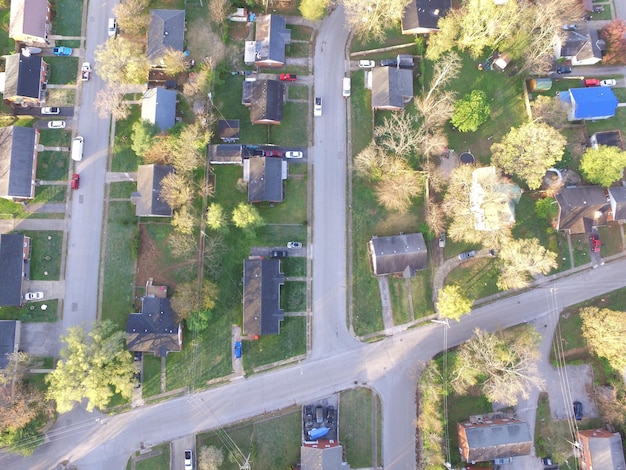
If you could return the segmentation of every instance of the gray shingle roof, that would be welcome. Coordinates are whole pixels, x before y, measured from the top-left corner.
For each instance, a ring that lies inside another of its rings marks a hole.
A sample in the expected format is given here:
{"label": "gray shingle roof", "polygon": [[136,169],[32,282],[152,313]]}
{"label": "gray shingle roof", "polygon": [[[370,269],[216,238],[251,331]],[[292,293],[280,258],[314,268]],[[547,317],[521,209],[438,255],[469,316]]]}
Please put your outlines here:
{"label": "gray shingle roof", "polygon": [[39,99],[41,86],[41,72],[43,60],[41,56],[33,56],[27,57],[21,54],[13,54],[5,58],[5,87],[4,98],[7,99],[17,96]]}
{"label": "gray shingle roof", "polygon": [[0,197],[15,198],[32,198],[34,194],[34,185],[35,147],[37,140],[37,131],[33,128],[11,126],[0,129]]}
{"label": "gray shingle roof", "polygon": [[464,454],[464,461],[470,461],[483,462],[497,459],[527,455],[531,452],[532,440],[529,429],[528,424],[524,422],[515,421],[506,423],[501,422],[470,425],[469,423],[459,423],[457,427],[459,434],[459,441],[463,443],[462,435],[465,434],[469,451],[468,459]]}
{"label": "gray shingle roof", "polygon": [[397,273],[402,273],[407,277],[414,275],[415,271],[426,268],[428,259],[427,255],[427,251],[424,239],[422,233],[416,233],[412,234],[404,234],[385,237],[375,237],[370,240],[369,245],[369,249],[372,260],[374,274],[381,275]]}
{"label": "gray shingle roof", "polygon": [[451,7],[451,0],[413,0],[405,6],[401,22],[401,26],[403,33],[407,34],[413,32],[413,30],[427,29],[438,30],[438,23],[439,19],[445,16]]}
{"label": "gray shingle roof", "polygon": [[563,188],[555,197],[559,206],[559,213],[558,230],[568,230],[573,234],[579,234],[588,232],[590,230],[597,212],[604,213],[609,206],[604,190],[598,186],[581,186],[583,187]]}
{"label": "gray shingle roof", "polygon": [[133,313],[128,316],[126,331],[126,338],[128,350],[133,351],[151,352],[158,357],[165,357],[167,353],[180,351],[181,347],[179,336],[180,326],[168,298],[148,297],[142,297],[142,313]]}
{"label": "gray shingle roof", "polygon": [[277,80],[256,80],[253,84],[250,112],[251,121],[255,124],[278,124],[282,121],[283,115],[283,110],[284,88],[283,83]]}
{"label": "gray shingle roof", "polygon": [[157,125],[162,132],[175,126],[177,93],[175,90],[158,87],[149,89],[144,93],[142,101],[142,119]]}
{"label": "gray shingle roof", "polygon": [[412,70],[400,69],[393,67],[377,67],[372,70],[372,109],[403,109],[406,102],[413,97],[413,74]]}
{"label": "gray shingle roof", "polygon": [[335,445],[331,447],[323,447],[301,446],[301,457],[300,461],[301,465],[301,470],[350,470],[350,466],[342,462],[343,454],[343,449],[341,445]]}
{"label": "gray shingle roof", "polygon": [[614,202],[615,206],[613,209],[614,212],[613,217],[616,221],[622,220],[626,220],[626,187],[620,187],[613,187],[608,189],[610,195]]}
{"label": "gray shingle roof", "polygon": [[283,162],[282,158],[272,157],[250,157],[249,162],[248,202],[283,202],[283,197],[282,170]]}
{"label": "gray shingle roof", "polygon": [[0,239],[0,306],[20,306],[22,303],[22,288],[24,265],[24,250],[25,236],[22,234],[1,234]]}
{"label": "gray shingle roof", "polygon": [[219,144],[211,146],[210,157],[210,163],[217,164],[242,164],[242,144]]}
{"label": "gray shingle roof", "polygon": [[163,178],[174,171],[173,166],[152,164],[150,165],[139,165],[137,175],[137,191],[131,195],[131,200],[136,206],[136,216],[155,216],[172,217],[172,210],[168,204],[160,199],[161,183]]}
{"label": "gray shingle roof", "polygon": [[284,274],[280,272],[280,261],[276,259],[262,258],[264,259],[244,259],[243,314],[243,331],[245,335],[264,335],[280,333],[280,323],[284,317],[284,312],[280,307],[280,286],[284,284]]}
{"label": "gray shingle roof", "polygon": [[48,9],[49,5],[47,0],[11,0],[10,15],[9,37],[14,38],[26,35],[43,39],[47,38],[47,23]]}
{"label": "gray shingle roof", "polygon": [[[16,332],[18,332],[20,327],[20,322],[13,320],[0,320],[0,370],[6,367],[8,363],[8,356],[17,351],[18,347],[16,343]],[[19,337],[19,332],[17,336]]]}
{"label": "gray shingle roof", "polygon": [[286,28],[286,21],[282,16],[271,14],[258,16],[256,20],[256,33],[255,37],[256,43],[255,47],[256,51],[256,61],[270,61],[279,64],[285,64],[285,44],[289,44],[291,37],[291,30]]}
{"label": "gray shingle roof", "polygon": [[184,43],[185,21],[185,10],[171,10],[155,9],[150,11],[151,18],[148,31],[147,52],[146,50],[147,57],[153,64],[162,58],[167,48],[171,48],[178,51],[182,51]]}

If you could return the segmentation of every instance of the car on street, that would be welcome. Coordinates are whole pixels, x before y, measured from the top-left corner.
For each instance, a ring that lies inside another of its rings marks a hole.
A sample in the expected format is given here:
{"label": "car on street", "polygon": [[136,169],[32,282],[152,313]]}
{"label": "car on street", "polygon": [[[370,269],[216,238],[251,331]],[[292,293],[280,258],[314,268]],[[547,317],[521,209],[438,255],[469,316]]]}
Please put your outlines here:
{"label": "car on street", "polygon": [[72,175],[71,184],[71,189],[76,190],[80,189],[79,188],[80,182],[80,178],[79,174],[76,174],[76,173]]}
{"label": "car on street", "polygon": [[606,79],[600,81],[600,86],[609,87],[615,86],[617,83],[615,79]]}
{"label": "car on street", "polygon": [[460,260],[464,260],[475,257],[476,255],[476,251],[474,250],[471,251],[463,252],[458,255],[458,259]]}
{"label": "car on street", "polygon": [[568,31],[574,31],[578,29],[578,28],[576,24],[566,24],[562,26],[563,30]]}
{"label": "car on street", "polygon": [[72,48],[63,46],[56,46],[58,47],[54,47],[52,51],[54,55],[59,56],[71,56],[72,52]]}
{"label": "car on street", "polygon": [[193,468],[193,454],[192,450],[185,450],[184,453],[184,466],[185,470],[192,470]]}
{"label": "car on street", "polygon": [[572,68],[568,66],[559,66],[558,68],[557,66],[556,73],[559,74],[568,74],[572,72]]}
{"label": "car on street", "polygon": [[301,249],[302,247],[302,243],[300,242],[295,241],[291,241],[287,243],[287,248],[290,249]]}
{"label": "car on street", "polygon": [[585,79],[584,80],[584,86],[587,87],[593,87],[600,86],[601,82],[599,79],[595,78],[587,78]]}
{"label": "car on street", "polygon": [[241,358],[242,356],[242,344],[240,341],[236,341],[234,345],[234,352],[235,358]]}
{"label": "car on street", "polygon": [[285,258],[288,256],[288,252],[285,250],[273,250],[271,251],[270,252],[270,258]]}
{"label": "car on street", "polygon": [[315,97],[314,106],[314,117],[318,117],[322,116],[322,98],[320,97]]}
{"label": "car on street", "polygon": [[279,77],[281,81],[296,81],[297,77],[297,75],[296,74],[288,73],[281,73]]}
{"label": "car on street", "polygon": [[66,126],[66,122],[61,120],[56,120],[52,121],[49,121],[47,127],[51,129],[64,129]]}
{"label": "car on street", "polygon": [[24,295],[24,300],[29,301],[41,300],[45,297],[43,292],[29,292]]}
{"label": "car on street", "polygon": [[574,415],[576,420],[582,420],[583,414],[583,406],[581,402],[577,401],[576,400],[573,404]]}
{"label": "car on street", "polygon": [[108,21],[108,36],[111,37],[115,37],[117,34],[117,23],[115,18],[111,17],[110,17]]}
{"label": "car on street", "polygon": [[598,234],[596,233],[592,233],[590,237],[590,241],[592,249],[593,252],[598,253],[600,252],[601,248],[601,242]]}
{"label": "car on street", "polygon": [[361,68],[367,68],[365,69],[374,68],[375,66],[375,61],[371,60],[359,60],[358,63],[358,67]]}
{"label": "car on street", "polygon": [[299,159],[303,158],[303,152],[299,151],[287,151],[285,154],[285,158],[290,159]]}
{"label": "car on street", "polygon": [[56,107],[42,107],[41,110],[41,114],[46,115],[55,115],[60,113],[60,108]]}
{"label": "car on street", "polygon": [[87,81],[90,79],[91,73],[91,67],[89,62],[83,62],[81,69],[81,77],[82,81]]}

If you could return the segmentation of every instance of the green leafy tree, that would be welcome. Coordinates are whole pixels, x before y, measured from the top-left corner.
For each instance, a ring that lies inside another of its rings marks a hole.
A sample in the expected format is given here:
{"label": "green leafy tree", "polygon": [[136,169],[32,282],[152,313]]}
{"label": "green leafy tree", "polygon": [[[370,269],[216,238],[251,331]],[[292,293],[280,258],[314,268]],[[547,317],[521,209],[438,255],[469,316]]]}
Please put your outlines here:
{"label": "green leafy tree", "polygon": [[615,182],[622,178],[624,170],[626,166],[626,153],[619,148],[614,146],[609,146],[599,145],[597,149],[592,148],[588,148],[582,156],[580,164],[580,168],[583,175],[589,182],[596,183],[608,188]]}
{"label": "green leafy tree", "polygon": [[262,227],[265,223],[263,219],[256,208],[250,204],[240,202],[237,207],[233,210],[232,217],[233,224],[238,228],[242,229],[245,232],[251,234],[258,228]]}
{"label": "green leafy tree", "polygon": [[228,220],[226,212],[223,207],[223,206],[218,203],[213,202],[209,205],[207,209],[206,220],[206,224],[209,229],[217,231],[226,231],[228,228]]}
{"label": "green leafy tree", "polygon": [[550,197],[547,197],[539,199],[535,202],[535,214],[540,218],[545,219],[550,223],[558,214],[558,206],[557,202],[554,198]]}
{"label": "green leafy tree", "polygon": [[188,178],[184,175],[172,172],[166,175],[161,182],[161,188],[159,197],[168,204],[171,208],[176,209],[184,206],[190,202],[193,196],[193,189],[189,182]]}
{"label": "green leafy tree", "polygon": [[491,163],[503,169],[506,173],[515,174],[524,180],[530,189],[540,188],[545,171],[563,158],[566,140],[557,130],[544,123],[531,122],[512,129],[504,137],[500,143],[494,143],[491,148],[492,155]]}
{"label": "green leafy tree", "polygon": [[536,238],[529,239],[509,239],[502,246],[498,255],[501,262],[501,273],[497,282],[498,287],[503,290],[523,288],[530,284],[530,279],[534,276],[542,274],[546,274],[558,266],[556,259],[557,254],[544,248]]}
{"label": "green leafy tree", "polygon": [[187,327],[192,331],[197,332],[201,332],[205,330],[209,325],[212,318],[212,312],[208,310],[199,310],[191,313],[186,321]]}
{"label": "green leafy tree", "polygon": [[619,311],[615,311],[608,309],[600,309],[596,307],[586,307],[581,310],[580,314],[582,321],[582,335],[587,345],[592,353],[599,357],[605,358],[613,368],[621,374],[626,370],[626,343],[624,339],[626,336],[626,313]]}
{"label": "green leafy tree", "polygon": [[59,413],[70,411],[75,404],[87,398],[87,410],[106,407],[115,393],[119,393],[124,399],[130,399],[133,388],[133,374],[135,370],[132,357],[125,347],[125,332],[119,330],[113,322],[105,320],[100,323],[95,324],[90,332],[86,332],[81,326],[70,327],[67,334],[60,339],[67,344],[60,352],[60,358],[55,369],[45,378],[48,385],[47,397],[55,402]]}
{"label": "green leafy tree", "polygon": [[302,1],[299,7],[300,12],[303,17],[310,20],[318,20],[322,19],[325,13],[328,6],[329,0],[302,0]]}
{"label": "green leafy tree", "polygon": [[95,51],[96,65],[96,70],[103,79],[111,84],[141,84],[146,82],[149,68],[149,64],[144,51],[142,47],[138,47],[137,43],[131,41],[122,37],[114,39],[110,39],[105,43],[98,46]]}
{"label": "green leafy tree", "polygon": [[187,206],[182,206],[177,209],[173,214],[172,218],[171,223],[175,230],[180,233],[189,235],[193,233],[193,231],[196,222],[193,211]]}
{"label": "green leafy tree", "polygon": [[142,156],[148,151],[153,144],[153,139],[159,132],[159,128],[157,125],[145,120],[139,120],[134,123],[132,127],[132,132],[131,136],[132,140],[131,148],[137,155]]}
{"label": "green leafy tree", "polygon": [[464,295],[461,291],[460,285],[448,285],[439,291],[436,305],[438,314],[442,317],[459,321],[462,316],[471,312],[473,301]]}
{"label": "green leafy tree", "polygon": [[[176,288],[175,292],[171,300],[172,307],[176,314],[179,321],[190,319],[195,312],[209,312],[204,314],[206,318],[210,319],[211,311],[215,306],[219,294],[219,290],[216,284],[209,280],[204,280],[201,289],[198,289],[198,283],[195,281],[179,284]],[[191,321],[198,321],[202,318],[197,318]]]}
{"label": "green leafy tree", "polygon": [[181,73],[188,68],[188,63],[186,58],[184,52],[180,50],[176,50],[172,48],[167,48],[161,60],[162,64],[170,75],[176,75]]}
{"label": "green leafy tree", "polygon": [[479,126],[487,120],[491,111],[487,96],[482,90],[473,90],[470,94],[457,101],[454,106],[455,110],[451,120],[452,124],[457,127],[460,132],[472,132],[477,130]]}

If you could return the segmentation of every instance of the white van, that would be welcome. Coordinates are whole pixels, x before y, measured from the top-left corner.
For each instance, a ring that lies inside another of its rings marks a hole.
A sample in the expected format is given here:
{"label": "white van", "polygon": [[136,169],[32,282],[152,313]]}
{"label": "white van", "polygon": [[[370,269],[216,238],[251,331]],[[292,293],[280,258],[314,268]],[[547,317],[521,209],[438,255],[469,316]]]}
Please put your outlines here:
{"label": "white van", "polygon": [[81,161],[83,157],[83,152],[84,138],[81,136],[76,136],[73,140],[71,150],[71,156],[72,160],[77,161]]}
{"label": "white van", "polygon": [[116,19],[112,17],[110,17],[108,21],[108,36],[111,37],[115,37],[117,33],[117,28]]}
{"label": "white van", "polygon": [[350,77],[344,77],[343,80],[343,97],[349,97],[351,93],[351,81]]}

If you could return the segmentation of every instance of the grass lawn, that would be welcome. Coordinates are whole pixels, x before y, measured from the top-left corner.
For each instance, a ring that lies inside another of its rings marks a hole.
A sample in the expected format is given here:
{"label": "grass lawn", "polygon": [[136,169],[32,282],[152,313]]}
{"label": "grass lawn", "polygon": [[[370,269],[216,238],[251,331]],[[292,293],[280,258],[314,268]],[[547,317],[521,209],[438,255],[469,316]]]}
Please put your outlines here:
{"label": "grass lawn", "polygon": [[78,72],[78,57],[46,57],[45,60],[50,66],[50,75],[49,84],[75,84]]}
{"label": "grass lawn", "polygon": [[[271,207],[269,203],[265,203],[255,204],[264,220],[267,224],[301,224],[305,229],[307,224],[307,202],[308,198],[307,185],[307,177],[292,177],[286,180],[285,189],[285,197],[283,202],[275,204]],[[240,171],[242,167],[238,167]]]}
{"label": "grass lawn", "polygon": [[599,235],[602,243],[601,254],[603,257],[612,255],[623,251],[620,229],[619,225],[616,223],[609,223],[609,225],[598,228]]}
{"label": "grass lawn", "polygon": [[306,282],[289,281],[282,286],[281,293],[281,306],[285,312],[302,312],[306,310]]}
{"label": "grass lawn", "polygon": [[[10,10],[8,7],[4,9],[0,9],[0,50],[2,54],[9,54],[15,50],[15,41],[8,36],[8,32],[10,20]],[[9,7],[11,2],[8,2]]]}
{"label": "grass lawn", "polygon": [[458,267],[452,270],[445,280],[444,285],[457,285],[462,286],[464,294],[470,299],[475,300],[492,295],[499,292],[496,282],[499,275],[499,271],[496,259],[490,257],[488,258],[476,258],[465,261]]}
{"label": "grass lawn", "polygon": [[[306,146],[308,142],[308,120],[310,115],[308,103],[294,102],[288,102],[284,104],[283,113],[283,119],[281,124],[277,126],[269,126],[269,131],[268,133],[271,143],[284,146]],[[240,134],[243,135],[243,128]]]}
{"label": "grass lawn", "polygon": [[[23,322],[56,322],[58,319],[57,315],[58,307],[58,299],[51,299],[40,302],[28,302],[22,307],[0,307],[0,320],[19,320]],[[47,306],[46,310],[42,310],[41,306],[45,304]]]}
{"label": "grass lawn", "polygon": [[389,285],[391,302],[394,324],[397,325],[407,323],[411,320],[410,315],[407,289],[405,279],[398,277],[389,277]]}
{"label": "grass lawn", "polygon": [[52,30],[54,34],[68,36],[81,36],[82,20],[82,14],[83,2],[79,0],[56,0],[55,5],[55,13],[53,16],[53,23]]}
{"label": "grass lawn", "polygon": [[17,218],[21,219],[26,218],[57,218],[60,216],[56,214],[44,213],[32,213],[24,211],[24,207],[20,204],[18,204],[8,200],[0,198],[0,219],[8,219]]}
{"label": "grass lawn", "polygon": [[68,176],[69,166],[69,158],[67,152],[49,151],[45,151],[38,154],[36,177],[41,180],[48,181],[59,181],[66,180]]}
{"label": "grass lawn", "polygon": [[[152,448],[152,451],[161,451],[161,454],[145,459],[141,460],[137,459],[135,463],[135,470],[170,470],[170,448],[169,444],[164,444]],[[139,453],[135,454],[139,457]]]}
{"label": "grass lawn", "polygon": [[52,106],[73,106],[76,100],[76,88],[65,89],[57,88],[58,89],[51,88],[46,89],[46,104]]}
{"label": "grass lawn", "polygon": [[142,393],[144,398],[150,397],[161,393],[161,359],[150,354],[143,354],[143,361],[142,384]]}
{"label": "grass lawn", "polygon": [[309,57],[309,43],[292,43],[285,46],[285,55],[288,57]]}
{"label": "grass lawn", "polygon": [[[345,448],[346,459],[350,464],[352,468],[369,468],[376,467],[380,464],[381,447],[377,446],[378,452],[377,462],[372,462],[372,445],[374,437],[378,438],[381,430],[380,405],[379,397],[366,387],[345,391],[340,394],[339,412],[341,427],[341,440]],[[377,407],[379,414],[377,421],[377,429],[373,430],[373,400],[377,400]]]}
{"label": "grass lawn", "polygon": [[126,171],[136,171],[138,166],[142,161],[131,148],[132,140],[132,125],[141,119],[141,109],[139,105],[131,105],[131,113],[127,119],[116,121],[115,128],[115,138],[113,150],[113,157],[111,165],[111,171],[115,172]]}
{"label": "grass lawn", "polygon": [[[197,437],[197,454],[203,446],[213,446],[221,449],[224,455],[224,462],[219,468],[223,470],[239,470],[239,463],[229,456],[231,449],[224,446],[224,442],[231,439],[239,448],[244,455],[251,454],[252,467],[260,469],[282,469],[293,468],[300,459],[300,442],[302,431],[301,407],[292,407],[282,411],[280,416],[273,417],[262,415],[238,425],[232,426],[216,432],[201,434]],[[211,412],[210,405],[207,405],[207,413]],[[222,433],[221,437],[216,433]]]}
{"label": "grass lawn", "polygon": [[[458,395],[453,392],[451,392],[448,398],[448,424],[450,443],[450,449],[454,450],[459,448],[458,441],[458,434],[456,431],[456,424],[460,422],[468,421],[470,415],[489,413],[493,411],[492,405],[483,395]],[[451,462],[453,466],[461,464],[460,453],[452,451],[451,454]]]}
{"label": "grass lawn", "polygon": [[306,273],[307,262],[306,258],[300,257],[289,257],[281,260],[281,264],[282,270],[287,277],[302,277],[306,276],[307,272]]}
{"label": "grass lawn", "polygon": [[580,266],[588,263],[591,261],[590,254],[590,246],[588,237],[584,234],[577,235],[571,235],[571,242],[574,255],[574,266]]}
{"label": "grass lawn", "polygon": [[70,131],[54,129],[40,129],[40,139],[39,144],[46,146],[56,146],[69,147],[71,144],[71,133]]}
{"label": "grass lawn", "polygon": [[137,191],[137,182],[123,182],[111,183],[110,190],[110,198],[119,198],[130,199],[131,193]]}
{"label": "grass lawn", "polygon": [[351,121],[352,147],[353,155],[358,155],[358,153],[372,142],[373,128],[373,117],[371,105],[371,92],[365,88],[364,77],[364,72],[360,71],[356,71],[351,74]]}
{"label": "grass lawn", "polygon": [[280,334],[261,336],[257,341],[246,341],[242,342],[244,363],[247,375],[252,373],[252,369],[259,366],[287,359],[291,357],[301,355],[306,353],[306,317],[285,317],[280,327]]}
{"label": "grass lawn", "polygon": [[313,32],[312,28],[306,26],[292,25],[288,25],[288,27],[291,31],[291,40],[302,40],[309,41]]}
{"label": "grass lawn", "polygon": [[30,280],[58,280],[60,277],[61,255],[63,236],[63,231],[23,231],[25,235],[31,237],[31,255]]}
{"label": "grass lawn", "polygon": [[37,186],[35,190],[35,196],[32,202],[37,203],[60,202],[65,202],[66,198],[67,186],[49,185],[51,186]]}
{"label": "grass lawn", "polygon": [[104,261],[104,289],[102,299],[102,318],[114,321],[121,329],[125,328],[128,314],[134,310],[133,303],[133,289],[135,269],[135,260],[136,256],[133,252],[134,242],[138,235],[137,222],[134,214],[135,208],[130,202],[110,202],[107,220],[107,234]]}
{"label": "grass lawn", "polygon": [[412,296],[414,317],[418,318],[434,314],[434,306],[432,300],[432,287],[431,270],[427,268],[427,269],[419,272],[412,278],[410,280],[410,287]]}
{"label": "grass lawn", "polygon": [[[402,35],[399,26],[395,26],[385,31],[385,38],[382,43],[375,40],[363,41],[356,39],[355,37],[351,43],[350,52],[364,51],[374,49],[390,46],[402,44],[412,43],[411,36]],[[395,57],[398,52],[392,51],[391,53],[387,53],[391,57]]]}
{"label": "grass lawn", "polygon": [[288,88],[288,98],[291,99],[308,100],[309,92],[309,88],[305,86],[289,85]]}
{"label": "grass lawn", "polygon": [[549,398],[547,393],[543,392],[539,395],[536,417],[536,423],[534,440],[537,455],[548,455],[552,457],[553,461],[560,462],[564,462],[571,453],[571,442],[573,438],[570,433],[568,424],[566,420],[556,421],[552,419],[549,402]]}
{"label": "grass lawn", "polygon": [[616,109],[616,113],[614,117],[609,119],[598,120],[594,122],[586,122],[587,129],[589,136],[596,132],[605,131],[609,131],[617,129],[626,129],[626,107],[619,107]]}

